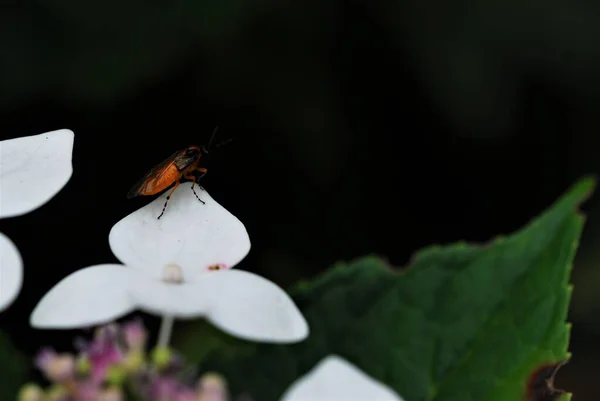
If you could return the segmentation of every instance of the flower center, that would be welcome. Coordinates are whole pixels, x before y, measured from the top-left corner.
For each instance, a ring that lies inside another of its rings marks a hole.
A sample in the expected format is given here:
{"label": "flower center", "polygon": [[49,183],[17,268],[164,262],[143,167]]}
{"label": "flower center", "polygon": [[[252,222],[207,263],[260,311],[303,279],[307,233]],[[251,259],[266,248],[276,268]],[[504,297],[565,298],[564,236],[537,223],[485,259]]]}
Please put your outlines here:
{"label": "flower center", "polygon": [[183,270],[179,265],[175,264],[169,264],[164,267],[163,273],[163,281],[168,283],[179,284],[183,283],[184,280],[183,275]]}

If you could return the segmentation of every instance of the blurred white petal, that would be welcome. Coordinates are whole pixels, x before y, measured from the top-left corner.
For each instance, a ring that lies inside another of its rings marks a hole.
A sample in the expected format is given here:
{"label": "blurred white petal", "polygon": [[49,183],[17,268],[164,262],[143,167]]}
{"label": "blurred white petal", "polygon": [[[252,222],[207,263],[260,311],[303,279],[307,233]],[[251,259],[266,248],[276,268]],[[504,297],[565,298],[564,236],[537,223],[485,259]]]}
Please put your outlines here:
{"label": "blurred white petal", "polygon": [[0,232],[0,311],[6,309],[16,298],[22,286],[23,268],[22,259],[18,250],[12,241]]}
{"label": "blurred white petal", "polygon": [[309,331],[308,324],[292,300],[285,291],[269,280],[249,272],[237,270],[223,270],[193,278],[194,284],[208,299],[209,307],[206,313],[206,318],[217,327],[233,336],[252,341],[277,342],[285,343],[303,341],[308,335]]}
{"label": "blurred white petal", "polygon": [[102,324],[109,322],[134,310],[135,305],[128,293],[128,288],[132,279],[132,270],[121,265],[109,264],[88,267],[74,272],[55,285],[40,301],[31,314],[30,323],[33,327],[61,329],[78,328]]}
{"label": "blurred white petal", "polygon": [[195,190],[205,204],[198,201],[190,189],[192,182],[185,182],[176,189],[169,201],[165,212],[161,219],[157,219],[164,205],[169,190],[149,204],[127,216],[113,226],[109,235],[110,247],[117,258],[127,266],[152,270],[155,275],[160,275],[165,265],[172,264],[182,266],[186,277],[206,272],[210,266],[219,264],[228,269],[239,263],[250,251],[250,241],[244,225],[233,215],[219,204],[206,192],[196,185]]}
{"label": "blurred white petal", "polygon": [[0,141],[0,217],[3,218],[21,215],[34,210],[46,203],[64,187],[72,175],[72,156],[74,137],[73,132],[67,129],[63,129],[42,134]]}
{"label": "blurred white petal", "polygon": [[403,399],[391,389],[385,385],[375,380],[342,358],[333,355],[325,358],[320,362],[307,374],[293,383],[283,396],[281,401],[335,401],[339,400],[350,401],[403,401]]}

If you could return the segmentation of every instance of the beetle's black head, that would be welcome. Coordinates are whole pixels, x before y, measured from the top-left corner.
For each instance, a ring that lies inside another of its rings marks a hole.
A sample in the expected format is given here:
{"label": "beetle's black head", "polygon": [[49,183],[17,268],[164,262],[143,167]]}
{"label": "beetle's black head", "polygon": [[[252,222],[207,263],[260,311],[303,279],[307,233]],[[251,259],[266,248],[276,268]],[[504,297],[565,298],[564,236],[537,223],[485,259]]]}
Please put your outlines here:
{"label": "beetle's black head", "polygon": [[196,159],[200,157],[203,152],[200,147],[193,146],[191,146],[184,150],[184,157],[190,159]]}
{"label": "beetle's black head", "polygon": [[199,160],[202,154],[200,148],[196,146],[191,146],[182,150],[181,150],[179,154],[174,158],[174,161],[178,170],[182,171],[187,168],[191,165]]}

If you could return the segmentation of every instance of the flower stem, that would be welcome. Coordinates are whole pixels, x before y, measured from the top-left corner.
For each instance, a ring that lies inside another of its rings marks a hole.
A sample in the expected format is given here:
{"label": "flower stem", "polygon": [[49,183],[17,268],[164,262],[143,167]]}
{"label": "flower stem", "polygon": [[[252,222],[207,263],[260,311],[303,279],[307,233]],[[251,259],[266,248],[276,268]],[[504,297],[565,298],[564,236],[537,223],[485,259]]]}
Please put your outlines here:
{"label": "flower stem", "polygon": [[172,332],[174,321],[174,317],[171,315],[163,315],[159,335],[157,346],[163,348],[168,347],[170,340]]}

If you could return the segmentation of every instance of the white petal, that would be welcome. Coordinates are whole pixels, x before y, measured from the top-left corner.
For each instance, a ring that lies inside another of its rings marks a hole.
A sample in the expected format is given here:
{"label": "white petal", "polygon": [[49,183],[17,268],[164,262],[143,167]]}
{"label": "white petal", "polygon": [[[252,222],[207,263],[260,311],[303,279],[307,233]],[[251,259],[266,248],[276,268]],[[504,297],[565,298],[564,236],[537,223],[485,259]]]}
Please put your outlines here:
{"label": "white petal", "polygon": [[131,269],[136,273],[136,280],[131,282],[129,289],[132,298],[136,304],[137,308],[156,315],[171,315],[177,318],[184,319],[189,319],[202,316],[206,313],[208,299],[205,292],[205,288],[200,284],[185,283],[181,284],[166,283],[162,281],[146,276],[143,271],[136,269]]}
{"label": "white petal", "polygon": [[128,293],[127,289],[132,279],[132,270],[122,265],[110,264],[103,264],[89,267],[76,271],[62,280],[56,285],[43,297],[35,308],[30,318],[30,323],[33,327],[42,328],[58,328],[62,329],[86,327],[106,323],[132,311],[135,306]]}
{"label": "white petal", "polygon": [[375,380],[342,358],[333,355],[325,358],[320,362],[307,374],[293,383],[283,396],[281,401],[331,401],[335,400],[356,401],[403,401],[403,399],[390,388]]}
{"label": "white petal", "polygon": [[307,322],[286,292],[269,280],[249,272],[237,270],[213,271],[194,279],[202,286],[206,296],[210,297],[210,306],[206,314],[206,318],[217,327],[233,336],[252,341],[284,343],[302,341],[308,336],[309,330]]}
{"label": "white petal", "polygon": [[183,268],[186,276],[207,272],[209,266],[220,264],[230,268],[239,263],[250,251],[250,238],[242,222],[220,205],[205,191],[195,186],[196,193],[206,204],[200,203],[190,189],[191,183],[187,182],[180,185],[172,195],[164,215],[157,219],[162,209],[169,190],[149,204],[134,212],[114,225],[110,232],[109,239],[110,247],[117,258],[128,266],[152,269],[159,277],[164,267],[169,264],[177,264]]}
{"label": "white petal", "polygon": [[7,140],[0,142],[0,217],[12,217],[27,213],[43,205],[59,192],[69,180],[72,174],[72,154],[74,138],[73,132],[67,129],[63,129],[38,135],[24,137]]}
{"label": "white petal", "polygon": [[250,250],[250,241],[245,227],[238,219],[219,204],[205,191],[195,186],[196,193],[206,204],[199,202],[190,189],[192,183],[186,182],[179,186],[171,197],[165,212],[161,219],[157,219],[162,209],[169,190],[149,204],[122,219],[112,228],[109,237],[110,247],[117,258],[127,266],[144,268],[153,270],[156,276],[160,276],[165,265],[176,264],[182,267],[186,278],[194,274],[206,272],[209,266],[222,263],[228,269],[240,262]]}
{"label": "white petal", "polygon": [[0,312],[8,307],[16,298],[21,288],[22,284],[23,268],[22,259],[17,248],[11,240],[0,232]]}

